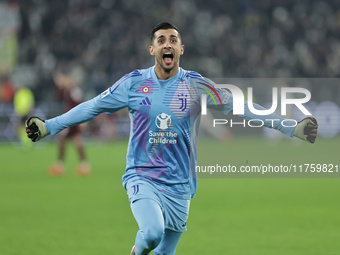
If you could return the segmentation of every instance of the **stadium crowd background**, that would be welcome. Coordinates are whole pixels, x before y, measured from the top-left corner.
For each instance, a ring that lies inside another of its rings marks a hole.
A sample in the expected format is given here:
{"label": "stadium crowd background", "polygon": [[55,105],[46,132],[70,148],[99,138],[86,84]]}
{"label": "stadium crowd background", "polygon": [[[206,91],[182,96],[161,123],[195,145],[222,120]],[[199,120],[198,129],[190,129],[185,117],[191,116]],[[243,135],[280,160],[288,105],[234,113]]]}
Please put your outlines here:
{"label": "stadium crowd background", "polygon": [[[30,88],[33,92],[36,104],[45,109],[50,109],[46,115],[55,115],[56,109],[54,90],[53,73],[61,68],[69,70],[73,78],[82,88],[87,99],[99,94],[125,74],[137,68],[145,68],[153,65],[154,59],[149,56],[148,49],[150,32],[154,25],[163,21],[169,21],[179,27],[185,47],[185,55],[181,60],[181,66],[188,70],[194,70],[209,78],[233,77],[252,78],[280,77],[339,78],[340,62],[340,3],[336,1],[302,0],[271,1],[267,0],[254,1],[248,0],[235,1],[213,0],[163,1],[139,0],[64,0],[23,0],[21,1],[4,1],[0,3],[0,63],[2,116],[6,115],[3,105],[12,103],[8,84],[13,86],[14,90],[23,86]],[[333,86],[330,93],[340,99],[339,86]],[[1,128],[9,129],[5,124]]]}

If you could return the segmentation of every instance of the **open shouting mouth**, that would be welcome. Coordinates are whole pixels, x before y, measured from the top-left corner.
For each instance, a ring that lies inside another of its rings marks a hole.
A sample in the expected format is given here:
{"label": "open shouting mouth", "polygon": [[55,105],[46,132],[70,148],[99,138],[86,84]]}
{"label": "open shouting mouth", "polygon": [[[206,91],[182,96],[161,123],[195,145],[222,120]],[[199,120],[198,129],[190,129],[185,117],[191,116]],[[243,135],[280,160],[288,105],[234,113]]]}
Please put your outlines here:
{"label": "open shouting mouth", "polygon": [[171,52],[166,52],[162,55],[164,56],[162,57],[165,64],[168,65],[172,64],[174,56],[173,55]]}

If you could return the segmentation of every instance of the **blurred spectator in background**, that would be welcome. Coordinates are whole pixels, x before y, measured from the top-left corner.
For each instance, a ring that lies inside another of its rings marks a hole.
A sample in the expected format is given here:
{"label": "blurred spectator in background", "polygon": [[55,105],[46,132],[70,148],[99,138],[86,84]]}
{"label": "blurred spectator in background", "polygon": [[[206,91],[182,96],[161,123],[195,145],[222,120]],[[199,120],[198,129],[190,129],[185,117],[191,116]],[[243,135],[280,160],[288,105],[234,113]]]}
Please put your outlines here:
{"label": "blurred spectator in background", "polygon": [[4,76],[0,81],[0,93],[1,103],[8,104],[14,103],[13,102],[13,101],[15,93],[15,89],[12,82],[9,80],[7,76]]}
{"label": "blurred spectator in background", "polygon": [[26,142],[26,129],[24,125],[25,121],[32,112],[35,102],[34,96],[32,92],[29,88],[23,87],[16,91],[15,93],[13,102],[15,111],[20,120],[17,127],[16,126],[17,135],[20,141],[23,148],[30,148],[33,146]]}
{"label": "blurred spectator in background", "polygon": [[[49,168],[49,174],[52,176],[59,176],[64,174],[64,167],[66,144],[67,139],[71,139],[77,151],[79,158],[80,163],[75,169],[76,174],[83,176],[90,175],[91,168],[87,161],[83,142],[81,126],[77,125],[64,130],[58,134],[58,153],[57,162]],[[59,72],[54,75],[54,81],[56,85],[56,95],[58,100],[63,102],[65,108],[65,112],[69,110],[82,102],[82,90],[76,84],[73,80],[70,75],[63,73]]]}

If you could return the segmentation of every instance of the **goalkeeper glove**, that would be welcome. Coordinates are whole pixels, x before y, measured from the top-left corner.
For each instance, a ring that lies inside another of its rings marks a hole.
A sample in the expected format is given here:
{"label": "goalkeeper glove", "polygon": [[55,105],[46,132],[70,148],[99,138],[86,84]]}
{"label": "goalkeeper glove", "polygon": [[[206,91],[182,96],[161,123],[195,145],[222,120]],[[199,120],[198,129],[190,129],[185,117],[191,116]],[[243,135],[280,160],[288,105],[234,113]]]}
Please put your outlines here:
{"label": "goalkeeper glove", "polygon": [[25,123],[27,136],[34,142],[38,141],[43,138],[50,134],[49,133],[46,128],[45,121],[35,116],[32,116],[28,118]]}
{"label": "goalkeeper glove", "polygon": [[312,117],[308,117],[298,122],[294,132],[294,136],[299,138],[305,141],[309,141],[310,143],[314,143],[317,136],[318,123],[316,119]]}

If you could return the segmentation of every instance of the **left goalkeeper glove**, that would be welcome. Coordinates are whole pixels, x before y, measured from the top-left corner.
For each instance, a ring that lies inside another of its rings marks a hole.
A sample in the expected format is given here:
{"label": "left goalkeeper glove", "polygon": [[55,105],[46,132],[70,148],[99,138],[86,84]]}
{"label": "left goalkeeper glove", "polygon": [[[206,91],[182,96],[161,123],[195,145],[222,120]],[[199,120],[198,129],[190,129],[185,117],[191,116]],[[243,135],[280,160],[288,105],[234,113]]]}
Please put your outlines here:
{"label": "left goalkeeper glove", "polygon": [[307,141],[311,143],[314,143],[317,136],[318,123],[316,119],[312,117],[308,117],[298,122],[294,132],[294,136],[299,138],[305,141]]}

